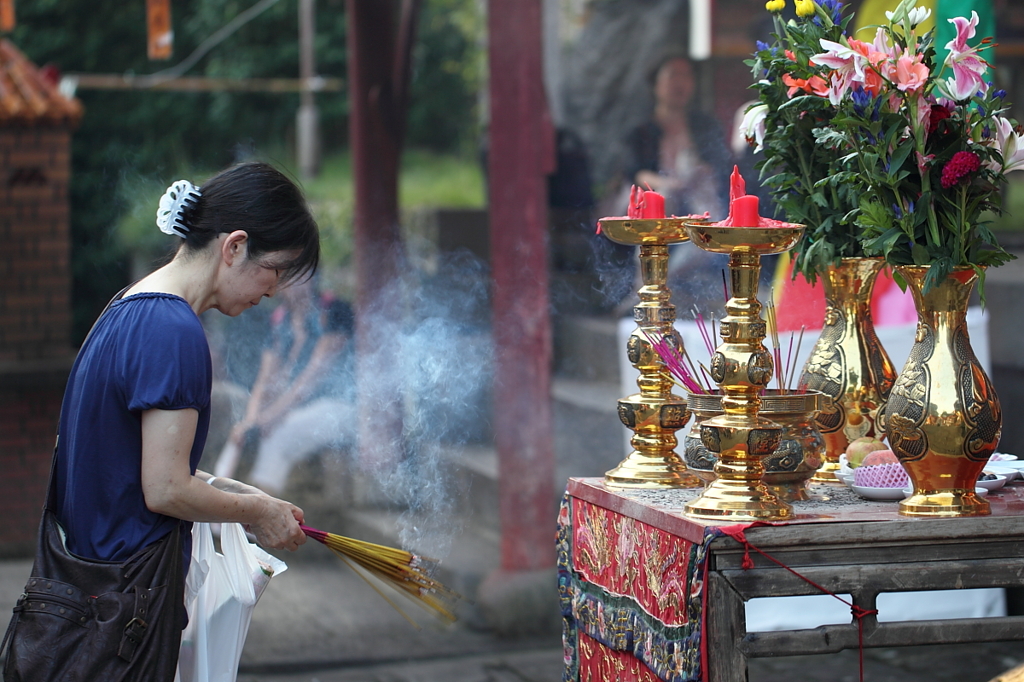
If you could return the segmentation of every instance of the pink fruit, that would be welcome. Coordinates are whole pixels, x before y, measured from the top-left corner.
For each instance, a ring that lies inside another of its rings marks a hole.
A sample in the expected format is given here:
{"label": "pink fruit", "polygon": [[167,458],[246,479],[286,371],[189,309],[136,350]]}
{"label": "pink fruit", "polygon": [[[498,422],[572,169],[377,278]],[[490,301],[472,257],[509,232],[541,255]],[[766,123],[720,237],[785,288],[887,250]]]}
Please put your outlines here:
{"label": "pink fruit", "polygon": [[885,449],[883,450],[876,450],[869,453],[862,460],[861,466],[874,466],[884,464],[899,464],[899,460],[895,455],[892,450]]}
{"label": "pink fruit", "polygon": [[872,437],[861,437],[851,442],[846,449],[846,455],[848,464],[852,469],[862,465],[866,456],[872,452],[886,449],[886,445],[879,439]]}

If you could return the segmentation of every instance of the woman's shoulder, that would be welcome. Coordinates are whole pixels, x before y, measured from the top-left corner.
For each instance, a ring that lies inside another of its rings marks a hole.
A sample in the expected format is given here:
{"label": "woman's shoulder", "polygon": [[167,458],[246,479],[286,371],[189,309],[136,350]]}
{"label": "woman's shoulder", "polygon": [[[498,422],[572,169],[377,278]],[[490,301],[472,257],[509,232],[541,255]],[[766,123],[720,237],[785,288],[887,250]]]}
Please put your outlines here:
{"label": "woman's shoulder", "polygon": [[122,298],[111,305],[111,322],[116,324],[123,331],[134,329],[145,336],[162,335],[170,332],[181,335],[205,338],[205,333],[200,320],[186,300],[176,295],[156,292],[143,292]]}

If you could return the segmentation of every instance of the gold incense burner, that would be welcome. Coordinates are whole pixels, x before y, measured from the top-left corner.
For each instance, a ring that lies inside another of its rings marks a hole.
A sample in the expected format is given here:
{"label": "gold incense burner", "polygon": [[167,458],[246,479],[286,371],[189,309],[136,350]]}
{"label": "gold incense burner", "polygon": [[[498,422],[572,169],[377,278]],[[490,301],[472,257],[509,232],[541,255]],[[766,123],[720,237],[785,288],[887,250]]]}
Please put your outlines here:
{"label": "gold incense burner", "polygon": [[676,316],[667,282],[668,268],[668,246],[689,240],[685,226],[692,218],[633,219],[623,218],[607,218],[599,221],[602,234],[616,243],[640,247],[639,260],[643,285],[638,291],[640,302],[634,309],[634,318],[638,326],[631,334],[627,344],[627,354],[631,363],[640,373],[637,383],[640,392],[618,400],[618,414],[623,424],[634,432],[630,442],[634,449],[617,467],[606,473],[605,482],[610,487],[633,488],[684,488],[701,486],[700,480],[687,471],[685,463],[675,451],[678,441],[675,432],[685,426],[691,416],[685,399],[672,393],[673,382],[667,369],[649,339],[663,338],[678,349],[682,350],[682,339],[673,326]]}
{"label": "gold incense burner", "polygon": [[[816,414],[831,404],[831,399],[819,391],[782,391],[778,389],[766,389],[761,395],[761,413],[782,427],[779,446],[774,453],[764,460],[765,473],[762,479],[769,491],[785,502],[810,500],[806,484],[815,474],[824,459],[827,447],[815,421]],[[694,421],[684,440],[684,459],[688,468],[707,485],[716,479],[714,468],[718,458],[706,448],[700,438],[700,427],[707,420],[723,413],[720,394],[691,394],[687,395],[689,406],[694,416]]]}
{"label": "gold incense burner", "polygon": [[802,225],[762,228],[729,227],[689,224],[686,229],[691,239],[699,248],[711,252],[728,254],[732,296],[726,305],[726,316],[721,320],[720,333],[723,341],[712,358],[710,373],[721,390],[723,414],[704,421],[701,427],[701,441],[718,460],[714,467],[716,477],[698,498],[686,505],[686,515],[716,520],[780,520],[792,516],[792,507],[770,492],[762,479],[765,471],[764,460],[775,452],[781,441],[781,425],[760,416],[760,393],[770,382],[773,372],[772,357],[762,343],[767,331],[757,296],[761,256],[788,251],[796,245],[804,229]]}

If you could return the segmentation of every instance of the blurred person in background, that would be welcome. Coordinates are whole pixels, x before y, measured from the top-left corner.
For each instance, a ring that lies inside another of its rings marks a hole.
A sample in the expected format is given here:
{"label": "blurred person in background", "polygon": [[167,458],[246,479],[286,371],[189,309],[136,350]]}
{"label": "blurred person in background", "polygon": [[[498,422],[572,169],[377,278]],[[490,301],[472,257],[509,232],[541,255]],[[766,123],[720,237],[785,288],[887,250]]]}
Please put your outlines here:
{"label": "blurred person in background", "polygon": [[263,351],[258,372],[242,419],[235,424],[215,466],[215,475],[234,476],[246,445],[254,445],[256,452],[254,463],[246,478],[260,488],[278,493],[284,489],[293,466],[325,450],[349,447],[354,441],[356,429],[350,342],[354,329],[354,319],[350,304],[319,292],[316,279],[310,279],[281,290],[282,304],[271,314],[272,336],[271,347]]}
{"label": "blurred person in background", "polygon": [[665,196],[667,215],[683,215],[708,212],[717,220],[724,217],[727,209],[730,153],[717,122],[699,109],[694,100],[696,81],[693,63],[679,52],[668,52],[655,62],[649,77],[655,101],[651,119],[633,130],[626,139],[628,154],[625,175],[629,183],[655,190]]}
{"label": "blurred person in background", "polygon": [[[695,100],[696,78],[692,61],[680,51],[668,51],[655,61],[649,75],[654,97],[654,108],[650,120],[634,129],[626,138],[627,158],[624,169],[627,197],[630,184],[656,191],[664,196],[666,215],[682,215],[710,213],[712,220],[722,220],[727,214],[731,152],[715,119],[701,111]],[[669,281],[676,306],[682,311],[695,306],[703,310],[723,305],[718,272],[727,264],[727,257],[707,253],[685,243],[670,250]]]}

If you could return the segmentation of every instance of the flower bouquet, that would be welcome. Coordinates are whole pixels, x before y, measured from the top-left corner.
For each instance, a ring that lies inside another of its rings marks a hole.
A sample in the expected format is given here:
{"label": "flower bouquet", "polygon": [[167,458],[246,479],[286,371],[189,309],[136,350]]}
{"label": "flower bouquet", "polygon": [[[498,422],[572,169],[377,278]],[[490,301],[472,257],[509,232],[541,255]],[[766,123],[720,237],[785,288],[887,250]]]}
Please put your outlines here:
{"label": "flower bouquet", "polygon": [[836,0],[824,0],[820,5],[808,0],[799,0],[796,6],[797,20],[783,21],[780,14],[785,5],[785,0],[770,0],[765,7],[775,15],[775,41],[771,44],[758,41],[754,58],[746,62],[752,69],[759,101],[747,110],[742,125],[743,133],[764,158],[758,163],[763,181],[771,190],[773,200],[790,221],[807,225],[803,237],[794,251],[796,269],[812,282],[831,265],[846,257],[864,256],[858,227],[853,222],[858,204],[857,186],[847,183],[827,183],[828,179],[844,170],[840,154],[817,143],[816,130],[829,128],[838,112],[827,97],[828,86],[823,67],[812,62],[811,57],[821,51],[821,40],[832,42],[841,40],[850,17],[842,17],[842,5]]}
{"label": "flower bouquet", "polygon": [[903,0],[878,29],[871,44],[848,38],[837,42],[821,41],[822,52],[810,58],[822,67],[829,101],[836,111],[829,127],[814,130],[817,141],[840,156],[842,171],[826,179],[827,186],[854,185],[860,197],[854,219],[867,252],[882,254],[891,266],[930,266],[922,287],[929,292],[957,268],[970,267],[983,279],[985,267],[1003,264],[1014,257],[1001,248],[981,218],[985,211],[1000,212],[1000,190],[1007,172],[1024,167],[1024,149],[1019,147],[1019,128],[1006,115],[1005,93],[984,79],[988,66],[981,53],[992,45],[988,37],[971,46],[979,16],[954,18],[957,36],[944,47],[949,52],[942,63],[937,63],[932,31],[918,36],[917,27],[928,15],[928,10],[913,7],[913,0]]}
{"label": "flower bouquet", "polygon": [[[1005,93],[986,80],[988,65],[982,55],[991,45],[989,37],[972,44],[979,16],[950,18],[957,32],[941,62],[937,59],[933,31],[920,34],[918,27],[930,12],[903,0],[877,29],[870,43],[845,35],[841,7],[798,0],[797,13],[804,22],[778,22],[783,38],[794,46],[791,71],[769,71],[761,86],[762,99],[778,96],[781,87],[792,82],[778,111],[799,110],[803,118],[817,117],[810,131],[828,161],[829,173],[814,180],[813,187],[857,199],[843,219],[868,255],[878,254],[897,269],[897,279],[912,288],[920,322],[909,359],[893,385],[866,404],[847,393],[838,400],[839,413],[819,415],[819,424],[829,423],[849,438],[856,423],[870,429],[884,422],[887,439],[914,482],[914,493],[900,504],[902,514],[924,516],[987,515],[989,505],[975,496],[974,481],[998,442],[1002,413],[992,385],[970,347],[965,311],[975,281],[983,281],[985,269],[1012,259],[981,220],[985,211],[999,212],[999,192],[1007,172],[1024,167],[1024,152],[1019,143],[1020,129],[1006,115]],[[805,370],[806,385],[826,384],[837,354],[822,335]],[[799,163],[802,149],[781,147],[765,163]],[[772,136],[770,99],[763,138]],[[785,68],[769,48],[770,68]],[[783,0],[771,0],[766,8],[777,11]],[[809,191],[794,181],[793,191]],[[751,116],[754,138],[760,132]],[[814,252],[812,240],[803,257]]]}
{"label": "flower bouquet", "polygon": [[903,0],[868,44],[845,34],[850,18],[837,0],[797,0],[797,20],[783,22],[778,14],[785,0],[770,0],[765,7],[776,14],[776,43],[760,45],[751,64],[758,79],[759,102],[746,113],[745,132],[765,153],[762,170],[776,200],[790,218],[810,225],[798,249],[797,266],[810,279],[843,256],[882,255],[891,265],[932,265],[925,286],[929,290],[959,265],[973,267],[981,277],[985,266],[998,265],[1011,259],[981,220],[984,211],[999,212],[999,191],[1005,173],[1024,167],[1024,149],[1019,144],[1020,129],[1006,115],[1005,93],[984,80],[988,66],[981,53],[992,45],[988,37],[971,46],[978,17],[951,19],[957,30],[943,63],[937,63],[933,31],[919,36],[917,27],[929,14],[929,10],[914,7],[914,0]]}

